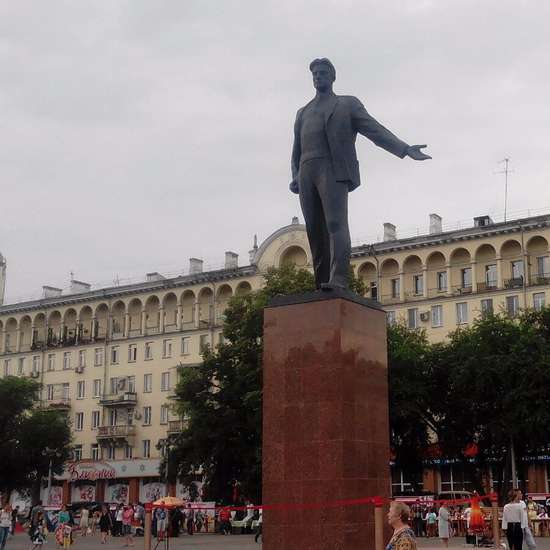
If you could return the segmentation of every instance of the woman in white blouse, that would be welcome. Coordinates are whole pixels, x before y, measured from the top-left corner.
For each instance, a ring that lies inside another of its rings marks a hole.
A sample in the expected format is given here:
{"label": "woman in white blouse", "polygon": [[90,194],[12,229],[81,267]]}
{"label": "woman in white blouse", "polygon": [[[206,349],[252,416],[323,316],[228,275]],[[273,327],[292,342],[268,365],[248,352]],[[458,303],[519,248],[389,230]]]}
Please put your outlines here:
{"label": "woman in white blouse", "polygon": [[523,531],[527,526],[527,516],[520,501],[522,494],[519,489],[513,489],[510,493],[510,502],[503,507],[502,528],[506,533],[508,543],[510,550],[522,550],[523,538]]}

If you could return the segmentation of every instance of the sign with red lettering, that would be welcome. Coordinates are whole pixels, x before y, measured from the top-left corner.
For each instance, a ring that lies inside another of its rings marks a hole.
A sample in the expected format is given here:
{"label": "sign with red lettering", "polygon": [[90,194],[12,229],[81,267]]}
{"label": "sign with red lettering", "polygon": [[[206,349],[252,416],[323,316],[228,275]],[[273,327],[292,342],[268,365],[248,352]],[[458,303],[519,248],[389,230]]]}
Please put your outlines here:
{"label": "sign with red lettering", "polygon": [[70,481],[88,480],[92,481],[104,479],[116,479],[116,470],[108,463],[101,461],[80,461],[70,463],[67,468]]}

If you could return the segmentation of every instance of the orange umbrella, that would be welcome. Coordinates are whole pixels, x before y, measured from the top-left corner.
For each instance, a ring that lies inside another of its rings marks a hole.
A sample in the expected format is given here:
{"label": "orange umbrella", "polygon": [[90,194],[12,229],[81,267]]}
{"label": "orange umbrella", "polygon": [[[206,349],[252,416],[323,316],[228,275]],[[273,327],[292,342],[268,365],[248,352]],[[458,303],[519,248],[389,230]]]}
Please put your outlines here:
{"label": "orange umbrella", "polygon": [[185,506],[186,502],[179,498],[170,496],[166,496],[153,502],[153,507],[160,507],[162,506],[168,508],[174,508],[178,507]]}

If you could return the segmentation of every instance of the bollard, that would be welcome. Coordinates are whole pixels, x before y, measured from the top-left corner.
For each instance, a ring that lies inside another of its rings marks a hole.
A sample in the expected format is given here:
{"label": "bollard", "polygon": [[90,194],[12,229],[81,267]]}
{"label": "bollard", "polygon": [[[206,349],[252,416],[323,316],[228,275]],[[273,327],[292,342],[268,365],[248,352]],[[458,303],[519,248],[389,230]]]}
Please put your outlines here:
{"label": "bollard", "polygon": [[375,540],[375,550],[384,550],[384,518],[383,499],[380,497],[375,497],[374,500],[375,507],[374,512]]}
{"label": "bollard", "polygon": [[152,503],[146,503],[144,507],[145,508],[144,529],[144,550],[151,550],[151,538],[152,532],[151,534],[152,520]]}
{"label": "bollard", "polygon": [[500,548],[500,527],[498,515],[498,500],[496,494],[491,494],[492,517],[493,539],[495,548]]}

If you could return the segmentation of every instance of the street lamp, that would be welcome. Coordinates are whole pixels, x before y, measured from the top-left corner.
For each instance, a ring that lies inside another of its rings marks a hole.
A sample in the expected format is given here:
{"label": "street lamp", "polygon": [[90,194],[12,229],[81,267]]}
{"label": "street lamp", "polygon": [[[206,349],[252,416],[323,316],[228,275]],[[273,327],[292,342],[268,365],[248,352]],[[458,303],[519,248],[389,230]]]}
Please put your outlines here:
{"label": "street lamp", "polygon": [[46,446],[42,451],[42,455],[46,457],[47,455],[49,458],[48,481],[47,496],[47,505],[51,505],[51,494],[52,472],[52,463],[54,457],[59,458],[63,455],[58,449],[51,449]]}

